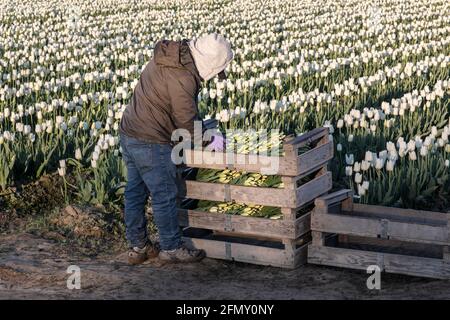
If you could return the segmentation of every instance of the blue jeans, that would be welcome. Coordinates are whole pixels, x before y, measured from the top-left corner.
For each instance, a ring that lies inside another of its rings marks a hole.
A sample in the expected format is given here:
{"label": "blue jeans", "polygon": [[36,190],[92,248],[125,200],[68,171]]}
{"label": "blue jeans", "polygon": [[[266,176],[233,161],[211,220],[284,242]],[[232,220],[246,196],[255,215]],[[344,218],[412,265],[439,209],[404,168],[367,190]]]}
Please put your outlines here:
{"label": "blue jeans", "polygon": [[125,190],[125,219],[127,239],[131,247],[143,247],[147,241],[147,220],[145,214],[145,206],[150,194],[154,220],[159,232],[161,250],[170,250],[179,248],[181,244],[181,234],[177,214],[177,172],[175,164],[171,160],[172,147],[168,144],[149,143],[121,134],[120,138],[123,158],[127,168],[127,184]]}

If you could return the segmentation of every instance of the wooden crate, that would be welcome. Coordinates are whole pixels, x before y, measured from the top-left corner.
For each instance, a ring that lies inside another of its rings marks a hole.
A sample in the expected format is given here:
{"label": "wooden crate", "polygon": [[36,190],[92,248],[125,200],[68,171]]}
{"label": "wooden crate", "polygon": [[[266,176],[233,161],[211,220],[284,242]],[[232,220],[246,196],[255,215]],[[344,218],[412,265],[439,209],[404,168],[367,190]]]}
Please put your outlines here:
{"label": "wooden crate", "polygon": [[437,212],[413,210],[370,205],[353,204],[351,190],[344,190],[316,199],[311,218],[312,241],[308,249],[308,263],[366,270],[369,265],[377,265],[385,272],[425,277],[446,279],[450,279],[450,214]]}
{"label": "wooden crate", "polygon": [[[307,247],[304,241],[310,237],[310,212],[303,209],[313,203],[315,198],[327,193],[332,187],[331,173],[327,171],[328,160],[333,157],[333,145],[329,138],[327,128],[320,128],[295,138],[291,138],[283,144],[285,155],[279,158],[280,170],[276,173],[282,176],[284,188],[253,187],[227,184],[202,182],[187,180],[181,188],[181,196],[192,199],[228,202],[233,201],[240,203],[280,207],[283,217],[278,220],[265,218],[213,213],[196,210],[179,209],[179,223],[186,228],[185,242],[193,247],[204,249],[209,257],[283,267],[294,268],[305,262]],[[268,162],[224,163],[222,165],[191,162],[187,161],[188,166],[213,169],[227,169],[244,170],[250,172],[261,172],[261,167]],[[193,230],[209,230],[211,235],[189,236]],[[298,156],[298,149],[306,144],[312,144],[312,149]],[[299,186],[298,181],[307,176],[312,179]],[[187,156],[188,159],[201,151],[196,151]],[[206,158],[212,153],[206,152]],[[271,244],[265,247],[268,240]]]}
{"label": "wooden crate", "polygon": [[[326,163],[323,167],[314,172],[310,172],[294,177],[281,177],[286,187],[282,188],[256,187],[208,182],[201,182],[193,180],[184,181],[186,190],[185,197],[194,199],[198,199],[227,202],[233,201],[241,203],[255,204],[269,206],[291,208],[298,208],[313,200],[324,193],[324,190],[330,190],[332,186],[332,179],[331,172],[327,172]],[[297,186],[297,181],[308,175],[312,175],[313,179],[301,185]]]}
{"label": "wooden crate", "polygon": [[278,239],[290,239],[294,240],[304,235],[310,231],[310,211],[293,219],[279,219],[275,220],[264,218],[245,216],[213,213],[202,211],[179,209],[179,222],[181,226],[208,229],[221,232],[234,233],[245,235],[261,237],[266,237]]}
{"label": "wooden crate", "polygon": [[[295,268],[305,263],[307,250],[306,241],[310,236],[310,212],[303,207],[298,209],[288,208],[281,208],[283,219],[271,219],[258,217],[244,216],[184,209],[178,209],[180,227],[184,227],[187,232],[184,237],[185,244],[193,248],[206,250],[207,257],[288,268]],[[190,235],[189,231],[198,229],[210,232],[207,237],[200,235]],[[263,245],[268,241],[272,244],[268,246]],[[309,203],[307,207],[313,205]]]}
{"label": "wooden crate", "polygon": [[274,239],[261,239],[246,237],[237,237],[232,234],[220,234],[215,233],[210,230],[191,228],[185,228],[183,240],[189,247],[198,248],[205,250],[207,257],[226,260],[278,267],[289,268],[295,268],[306,263],[307,253],[307,244],[310,240],[310,235],[306,234],[299,238],[294,242],[288,242],[278,241]]}
{"label": "wooden crate", "polygon": [[[255,172],[261,172],[267,174],[286,176],[298,176],[310,172],[316,168],[320,168],[333,158],[333,142],[328,140],[328,128],[317,128],[298,137],[287,137],[283,143],[284,156],[276,156],[248,155],[220,152],[213,152],[193,149],[184,151],[184,163],[189,167],[216,169],[232,169],[240,171]],[[315,144],[314,148],[304,153],[298,155],[298,150],[307,144]],[[278,163],[277,168],[271,168],[267,165],[271,163]]]}

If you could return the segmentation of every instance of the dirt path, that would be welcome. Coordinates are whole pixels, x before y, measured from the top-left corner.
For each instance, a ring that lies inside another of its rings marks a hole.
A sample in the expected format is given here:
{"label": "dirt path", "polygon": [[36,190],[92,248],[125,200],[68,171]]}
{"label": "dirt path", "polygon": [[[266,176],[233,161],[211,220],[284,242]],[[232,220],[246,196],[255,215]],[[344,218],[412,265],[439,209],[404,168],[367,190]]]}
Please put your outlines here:
{"label": "dirt path", "polygon": [[[295,270],[287,270],[206,259],[199,264],[183,265],[161,265],[154,261],[142,266],[132,267],[126,265],[124,254],[93,259],[68,253],[66,248],[49,240],[42,239],[26,233],[15,235],[1,236],[0,241],[0,299],[30,298],[35,299],[68,299],[72,298],[85,299],[319,299],[392,298],[403,299],[407,298],[424,299],[450,298],[450,282],[392,275],[382,275],[382,290],[377,292],[370,291],[365,288],[366,275],[362,272],[315,266],[308,266]],[[81,290],[68,290],[66,286],[67,274],[67,267],[74,264],[81,268]]]}

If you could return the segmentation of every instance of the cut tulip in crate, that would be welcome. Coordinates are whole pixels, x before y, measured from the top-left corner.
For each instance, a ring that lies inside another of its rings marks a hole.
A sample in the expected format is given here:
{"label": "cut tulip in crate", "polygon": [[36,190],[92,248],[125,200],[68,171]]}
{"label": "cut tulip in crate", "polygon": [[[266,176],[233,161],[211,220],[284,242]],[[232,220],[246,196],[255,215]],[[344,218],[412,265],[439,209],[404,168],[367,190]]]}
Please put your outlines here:
{"label": "cut tulip in crate", "polygon": [[311,216],[312,242],[308,249],[308,263],[364,270],[371,265],[376,265],[384,272],[443,279],[450,279],[450,214],[438,212],[396,208],[353,203],[351,190],[342,190],[316,199],[315,206]]}
{"label": "cut tulip in crate", "polygon": [[[195,161],[195,157],[227,159],[225,153],[196,150],[188,150],[185,154],[186,166],[193,168],[202,168],[222,170],[231,170],[249,173],[277,174],[281,182],[279,187],[252,186],[213,182],[203,182],[186,179],[182,194],[184,198],[278,208],[280,213],[277,218],[203,211],[196,208],[179,208],[179,223],[184,227],[184,240],[188,245],[205,250],[208,257],[289,268],[294,268],[306,262],[307,244],[310,240],[310,211],[314,203],[314,199],[328,192],[332,186],[331,173],[327,171],[327,163],[333,156],[333,144],[329,137],[328,128],[319,128],[296,137],[287,137],[283,142],[283,156],[273,156],[241,155],[246,161],[227,161],[211,164],[212,161]],[[272,159],[280,165],[275,172],[265,170]],[[306,152],[298,152],[306,147]]]}

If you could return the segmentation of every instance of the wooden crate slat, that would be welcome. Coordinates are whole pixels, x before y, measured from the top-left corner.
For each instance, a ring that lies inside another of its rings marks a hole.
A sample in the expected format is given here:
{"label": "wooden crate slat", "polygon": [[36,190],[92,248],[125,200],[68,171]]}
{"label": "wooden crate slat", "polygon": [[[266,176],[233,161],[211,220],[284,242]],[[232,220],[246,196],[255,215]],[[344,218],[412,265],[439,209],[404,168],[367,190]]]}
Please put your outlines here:
{"label": "wooden crate slat", "polygon": [[257,187],[226,184],[211,182],[201,182],[193,180],[186,180],[186,196],[187,198],[217,201],[232,201],[278,207],[295,207],[295,199],[293,195],[284,189],[280,188]]}
{"label": "wooden crate slat", "polygon": [[333,214],[313,214],[311,220],[311,228],[312,230],[330,233],[347,234],[362,236],[377,237],[381,232],[381,226],[379,221],[375,220],[367,219],[359,217],[348,216]]}
{"label": "wooden crate slat", "polygon": [[313,168],[318,168],[329,162],[333,158],[334,154],[334,148],[333,143],[334,142],[330,141],[326,143],[304,153],[298,156],[296,165],[298,174],[309,171]]}
{"label": "wooden crate slat", "polygon": [[404,274],[414,276],[435,278],[444,279],[450,279],[450,264],[441,259],[401,255],[395,254],[384,254],[384,263],[386,272]]}
{"label": "wooden crate slat", "polygon": [[196,210],[191,210],[179,209],[178,214],[180,225],[185,226],[222,231],[238,232],[245,233],[256,236],[265,236],[280,239],[296,239],[311,230],[309,224],[310,218],[310,213],[305,214],[293,221],[281,219],[276,220],[254,217],[205,212]]}
{"label": "wooden crate slat", "polygon": [[353,193],[353,191],[348,189],[344,189],[333,193],[326,195],[320,197],[315,200],[315,205],[318,206],[323,207],[327,207],[332,204],[340,202],[350,197],[352,197]]}
{"label": "wooden crate slat", "polygon": [[[319,128],[308,133],[286,142],[285,152],[286,156],[256,155],[252,154],[250,155],[220,152],[215,152],[203,150],[191,149],[184,150],[184,163],[189,167],[215,169],[219,170],[232,169],[243,171],[286,176],[296,176],[311,170],[325,164],[332,159],[334,150],[332,141],[328,141],[328,128]],[[298,155],[294,149],[301,145],[321,138],[327,140],[322,143],[302,154]],[[292,141],[301,138],[307,142],[293,143]]]}
{"label": "wooden crate slat", "polygon": [[345,246],[345,247],[355,245],[357,246],[357,248],[362,246],[376,248],[382,248],[383,252],[396,254],[399,253],[413,256],[417,255],[422,256],[427,256],[431,258],[438,258],[442,257],[442,245],[410,242],[393,239],[385,239],[369,237],[364,237],[348,235],[344,235],[338,235],[339,243]]}
{"label": "wooden crate slat", "polygon": [[435,244],[447,244],[449,240],[446,226],[437,226],[415,223],[390,221],[386,219],[371,218],[358,216],[338,214],[322,214],[318,213],[313,215],[311,222],[311,228],[318,231],[332,233],[373,237],[388,237],[394,239],[405,241],[417,242]]}
{"label": "wooden crate slat", "polygon": [[[389,212],[381,211],[383,210],[377,211],[372,209],[373,205],[363,205],[353,204],[351,208],[341,207],[341,211],[343,214],[362,217],[362,218],[383,220],[382,219],[391,221],[396,222],[408,223],[421,224],[433,226],[445,226],[446,224],[445,219],[436,219],[432,217],[426,218],[418,216],[403,214],[396,214],[395,211]],[[371,208],[368,211],[367,208]]]}
{"label": "wooden crate slat", "polygon": [[205,250],[206,256],[212,258],[237,261],[242,262],[288,268],[294,268],[305,261],[307,250],[307,245],[302,246],[296,250],[294,256],[281,249],[260,246],[237,243],[233,243],[221,241],[188,237],[182,237],[188,247],[199,248]]}
{"label": "wooden crate slat", "polygon": [[332,247],[316,245],[312,245],[310,244],[308,248],[308,263],[339,267],[363,270],[367,270],[367,267],[371,265],[378,265],[380,261],[381,257],[377,252],[373,252]]}
{"label": "wooden crate slat", "polygon": [[[188,167],[215,169],[219,170],[232,169],[240,171],[255,172],[260,172],[266,174],[289,176],[296,176],[317,168],[326,163],[333,158],[333,154],[332,141],[326,144],[319,146],[304,153],[296,157],[282,156],[235,155],[229,158],[226,153],[195,150],[185,150],[185,162]],[[317,150],[320,153],[316,154]]]}
{"label": "wooden crate slat", "polygon": [[418,210],[398,208],[381,206],[374,205],[370,205],[354,203],[354,211],[359,212],[363,212],[369,214],[371,213],[376,214],[383,214],[385,218],[395,218],[414,219],[426,221],[436,220],[439,221],[446,222],[448,214],[440,212]]}
{"label": "wooden crate slat", "polygon": [[425,243],[436,244],[448,244],[449,242],[447,227],[445,226],[433,226],[422,224],[409,223],[401,222],[389,221],[387,225],[388,225],[388,229],[387,233],[390,238],[406,241]]}
{"label": "wooden crate slat", "polygon": [[328,135],[328,128],[324,127],[320,127],[312,130],[308,132],[296,137],[289,140],[284,143],[285,149],[290,149],[294,147],[300,147],[311,142],[313,142],[327,135]]}
{"label": "wooden crate slat", "polygon": [[297,237],[301,237],[302,236],[308,232],[310,232],[311,218],[311,212],[309,212],[305,214],[296,219],[295,228],[295,233]]}
{"label": "wooden crate slat", "polygon": [[185,182],[186,188],[186,192],[185,197],[194,199],[198,199],[216,201],[224,201],[225,189],[225,184],[217,183],[214,184],[206,182],[202,182],[193,180],[186,180]]}
{"label": "wooden crate slat", "polygon": [[[206,239],[192,238],[185,238],[186,242],[196,248],[202,248],[206,253],[207,257],[228,260],[234,260],[243,262],[256,263],[266,265],[284,266],[290,264],[290,260],[286,256],[284,251],[280,249],[235,243],[223,243],[225,242]],[[226,249],[228,245],[229,249]]]}
{"label": "wooden crate slat", "polygon": [[294,191],[287,188],[278,188],[258,187],[234,185],[210,182],[202,182],[191,180],[186,181],[186,189],[185,196],[188,198],[215,201],[235,201],[239,203],[245,203],[277,207],[294,208],[298,208],[311,201],[330,190],[332,187],[332,176],[330,171],[325,173],[302,185]]}
{"label": "wooden crate slat", "polygon": [[331,172],[326,172],[326,173],[304,184],[297,188],[296,193],[297,194],[296,201],[296,207],[300,207],[309,202],[313,200],[319,196],[329,191],[332,187],[332,176]]}
{"label": "wooden crate slat", "polygon": [[274,241],[278,242],[282,240],[280,237],[273,236],[269,235],[263,235],[257,234],[259,235],[250,234],[245,232],[227,231],[217,230],[213,230],[213,234],[216,236],[223,236],[230,237],[243,238],[256,240],[263,241]]}
{"label": "wooden crate slat", "polygon": [[259,172],[267,168],[270,168],[270,164],[279,162],[280,166],[280,173],[283,169],[281,165],[283,157],[275,156],[254,155],[250,155],[208,151],[204,150],[188,149],[184,151],[184,157],[185,164],[189,167],[216,169],[232,169],[251,172]]}
{"label": "wooden crate slat", "polygon": [[367,270],[368,265],[376,265],[380,267],[382,271],[392,273],[431,278],[446,279],[450,279],[450,264],[447,263],[440,259],[393,254],[351,249],[333,247],[309,245],[308,250],[308,263],[347,268],[362,270]]}
{"label": "wooden crate slat", "polygon": [[293,268],[303,265],[307,263],[308,249],[308,243],[305,244],[296,249],[295,254]]}
{"label": "wooden crate slat", "polygon": [[295,195],[291,192],[283,188],[275,188],[253,187],[242,186],[234,185],[230,185],[230,193],[231,199],[235,200],[236,202],[261,205],[277,207],[286,207],[295,208],[296,206]]}

